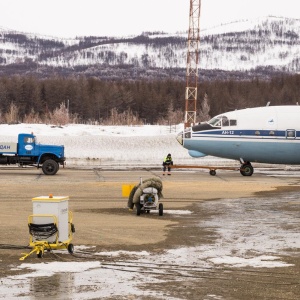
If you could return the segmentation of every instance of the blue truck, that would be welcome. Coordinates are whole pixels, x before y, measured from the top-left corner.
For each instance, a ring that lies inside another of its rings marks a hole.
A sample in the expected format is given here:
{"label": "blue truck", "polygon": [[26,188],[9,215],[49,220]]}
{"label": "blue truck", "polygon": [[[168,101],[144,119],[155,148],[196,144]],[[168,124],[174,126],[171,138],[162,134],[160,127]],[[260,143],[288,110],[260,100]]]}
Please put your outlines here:
{"label": "blue truck", "polygon": [[59,166],[65,164],[64,147],[63,145],[58,146],[54,145],[48,145],[38,144],[35,135],[26,133],[22,133],[18,135],[18,143],[6,143],[0,142],[0,165],[9,165],[16,164],[21,167],[26,166],[34,166],[38,168],[42,168],[42,170],[45,175],[55,175],[59,169]]}

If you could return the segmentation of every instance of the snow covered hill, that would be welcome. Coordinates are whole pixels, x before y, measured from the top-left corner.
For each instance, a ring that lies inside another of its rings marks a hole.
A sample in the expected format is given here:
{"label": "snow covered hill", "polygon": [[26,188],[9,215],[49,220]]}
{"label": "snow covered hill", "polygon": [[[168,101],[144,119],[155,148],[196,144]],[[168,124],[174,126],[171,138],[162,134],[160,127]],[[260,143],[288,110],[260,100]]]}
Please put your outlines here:
{"label": "snow covered hill", "polygon": [[[24,66],[27,73],[37,73],[41,75],[49,69],[65,74],[75,73],[86,74],[104,78],[122,78],[127,77],[134,78],[142,71],[144,78],[150,78],[164,72],[181,79],[185,76],[187,44],[187,33],[169,33],[157,32],[153,33],[145,32],[138,36],[118,37],[81,37],[71,40],[10,31],[0,27],[0,68],[9,72],[24,72]],[[266,17],[250,20],[243,20],[218,26],[213,28],[200,30],[200,69],[205,71],[220,70],[231,72],[239,71],[243,72],[257,69],[270,71],[276,70],[294,73],[300,72],[300,19],[293,19],[273,17]],[[108,74],[112,69],[116,71],[109,75]]]}

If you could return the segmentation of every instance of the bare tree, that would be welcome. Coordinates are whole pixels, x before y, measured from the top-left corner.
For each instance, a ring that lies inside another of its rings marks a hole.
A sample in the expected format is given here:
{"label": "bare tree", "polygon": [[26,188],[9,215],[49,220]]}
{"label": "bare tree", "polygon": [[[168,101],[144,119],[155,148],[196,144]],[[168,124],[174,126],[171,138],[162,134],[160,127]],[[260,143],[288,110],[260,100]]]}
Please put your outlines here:
{"label": "bare tree", "polygon": [[24,123],[37,124],[42,123],[42,121],[38,113],[35,112],[33,108],[32,108],[30,113],[29,114],[25,114],[23,121]]}
{"label": "bare tree", "polygon": [[70,123],[69,113],[65,103],[61,103],[59,108],[57,108],[51,113],[49,113],[49,122],[54,124],[57,125],[65,125]]}
{"label": "bare tree", "polygon": [[203,101],[201,105],[201,108],[199,109],[198,118],[200,122],[208,121],[211,118],[209,114],[210,108],[209,102],[209,98],[207,94],[208,93],[205,93]]}
{"label": "bare tree", "polygon": [[19,116],[18,114],[19,110],[17,106],[12,102],[10,105],[9,109],[4,115],[4,119],[6,123],[11,124],[15,124],[19,122]]}
{"label": "bare tree", "polygon": [[141,125],[143,124],[142,120],[138,117],[138,115],[133,113],[131,109],[129,109],[123,112],[124,113],[119,113],[117,109],[116,108],[112,108],[114,109],[111,109],[111,116],[103,121],[103,125]]}

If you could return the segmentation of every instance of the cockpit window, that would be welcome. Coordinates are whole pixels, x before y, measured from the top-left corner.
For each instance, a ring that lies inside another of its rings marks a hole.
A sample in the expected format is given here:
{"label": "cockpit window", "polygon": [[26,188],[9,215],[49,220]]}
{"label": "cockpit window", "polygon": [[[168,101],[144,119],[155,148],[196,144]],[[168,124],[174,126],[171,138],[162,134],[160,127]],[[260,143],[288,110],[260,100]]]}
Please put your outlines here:
{"label": "cockpit window", "polygon": [[229,121],[227,117],[226,116],[222,116],[222,126],[229,126]]}
{"label": "cockpit window", "polygon": [[211,126],[220,127],[221,125],[221,118],[219,117],[215,117],[213,118],[206,123],[210,124]]}
{"label": "cockpit window", "polygon": [[237,124],[237,120],[231,120],[229,119],[225,116],[218,116],[213,118],[206,123],[210,124],[210,125],[215,127],[230,126],[236,126]]}

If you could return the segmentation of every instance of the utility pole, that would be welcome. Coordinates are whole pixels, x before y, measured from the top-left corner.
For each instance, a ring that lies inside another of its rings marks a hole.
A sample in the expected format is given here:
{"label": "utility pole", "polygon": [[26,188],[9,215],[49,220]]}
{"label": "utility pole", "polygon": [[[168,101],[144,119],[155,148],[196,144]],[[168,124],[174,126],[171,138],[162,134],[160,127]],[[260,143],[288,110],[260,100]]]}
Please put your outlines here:
{"label": "utility pole", "polygon": [[200,18],[201,0],[190,0],[189,26],[188,35],[188,46],[187,59],[186,80],[185,103],[185,111],[184,128],[191,127],[196,121],[196,111],[197,93],[198,71],[199,54],[200,36]]}

